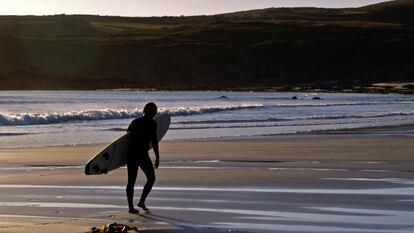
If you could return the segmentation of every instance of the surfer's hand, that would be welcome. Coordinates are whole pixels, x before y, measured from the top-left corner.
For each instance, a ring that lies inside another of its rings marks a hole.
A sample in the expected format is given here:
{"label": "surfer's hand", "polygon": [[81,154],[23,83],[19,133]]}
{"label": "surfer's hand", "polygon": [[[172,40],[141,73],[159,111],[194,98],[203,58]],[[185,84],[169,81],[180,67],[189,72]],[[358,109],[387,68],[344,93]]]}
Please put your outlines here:
{"label": "surfer's hand", "polygon": [[159,159],[156,159],[154,165],[154,166],[156,170],[159,166]]}

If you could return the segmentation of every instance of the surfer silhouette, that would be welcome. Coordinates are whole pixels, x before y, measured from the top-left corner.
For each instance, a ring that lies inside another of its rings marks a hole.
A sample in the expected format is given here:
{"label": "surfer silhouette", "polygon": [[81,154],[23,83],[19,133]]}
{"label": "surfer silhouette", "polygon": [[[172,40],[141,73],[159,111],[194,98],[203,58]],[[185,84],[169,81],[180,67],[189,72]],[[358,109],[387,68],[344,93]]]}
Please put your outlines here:
{"label": "surfer silhouette", "polygon": [[[151,102],[145,105],[143,112],[143,116],[133,120],[129,126],[127,131],[131,133],[130,149],[127,158],[127,163],[128,181],[126,191],[129,209],[129,213],[139,213],[139,210],[135,209],[133,204],[134,188],[139,168],[146,174],[147,181],[142,192],[141,198],[137,205],[145,211],[149,211],[145,204],[145,201],[151,190],[156,178],[154,168],[157,169],[159,165],[159,150],[157,136],[157,123],[153,118],[157,112],[157,106]],[[153,165],[150,157],[148,151],[151,142],[156,158],[154,165]]]}

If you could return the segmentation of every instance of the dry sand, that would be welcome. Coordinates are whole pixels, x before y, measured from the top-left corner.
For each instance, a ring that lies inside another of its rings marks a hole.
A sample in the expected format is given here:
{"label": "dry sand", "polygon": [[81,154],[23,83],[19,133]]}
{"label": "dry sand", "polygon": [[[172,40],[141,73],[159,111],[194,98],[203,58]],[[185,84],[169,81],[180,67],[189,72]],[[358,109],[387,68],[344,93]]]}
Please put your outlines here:
{"label": "dry sand", "polygon": [[[159,229],[176,229],[165,232],[213,232],[212,228],[223,229],[238,229],[254,232],[305,232],[312,224],[316,232],[331,231],[355,232],[355,228],[371,230],[377,226],[373,223],[365,226],[354,219],[350,228],[333,226],[338,222],[325,223],[321,219],[305,224],[311,218],[304,216],[300,222],[305,228],[293,227],[276,219],[273,205],[277,205],[279,216],[293,217],[287,214],[294,211],[297,218],[310,211],[316,215],[325,210],[317,209],[329,206],[355,207],[358,203],[353,203],[355,196],[337,198],[337,189],[344,189],[346,193],[355,189],[361,191],[349,195],[357,195],[365,203],[370,200],[378,200],[373,197],[363,200],[371,188],[380,188],[398,195],[398,188],[412,188],[414,177],[414,143],[411,137],[316,136],[312,135],[257,139],[206,141],[171,141],[161,143],[161,166],[158,170],[155,188],[149,200],[153,197],[154,214],[133,216],[126,213],[123,187],[126,182],[126,169],[122,168],[103,176],[84,176],[82,167],[90,157],[101,149],[104,145],[16,149],[0,149],[0,232],[85,232],[91,227],[113,222],[127,223],[152,232],[164,232]],[[414,209],[414,193],[403,197],[408,200],[403,206],[399,204],[387,206],[392,210],[405,211],[410,215]],[[412,223],[399,220],[390,226],[390,232],[406,232],[400,229],[413,229]],[[255,217],[243,216],[243,212],[238,210],[238,197],[243,204],[253,203],[247,207]],[[217,206],[214,202],[225,201],[227,208],[219,214],[209,215]],[[260,203],[269,207],[254,204],[258,199],[244,192],[254,192],[261,196]],[[250,224],[244,225],[236,219],[250,218]],[[326,202],[314,197],[323,191]],[[140,173],[137,188],[144,182]],[[197,201],[208,203],[202,208],[197,205]],[[264,212],[268,214],[261,219],[256,218]],[[354,178],[363,179],[368,182],[356,182]],[[202,193],[194,187],[207,190]],[[365,208],[371,209],[376,206],[373,204]],[[210,194],[208,189],[218,189]],[[220,215],[223,222],[215,219]],[[304,207],[314,208],[304,211]]]}

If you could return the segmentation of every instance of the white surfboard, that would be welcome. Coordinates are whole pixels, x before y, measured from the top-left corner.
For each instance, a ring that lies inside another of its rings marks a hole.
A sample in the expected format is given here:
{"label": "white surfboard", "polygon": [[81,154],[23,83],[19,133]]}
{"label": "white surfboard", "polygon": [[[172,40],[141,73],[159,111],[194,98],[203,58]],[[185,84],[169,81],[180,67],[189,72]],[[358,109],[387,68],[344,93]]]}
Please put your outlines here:
{"label": "white surfboard", "polygon": [[[88,162],[85,167],[85,175],[95,175],[106,174],[111,171],[125,165],[129,147],[130,137],[130,133],[127,133],[119,138],[114,142],[109,145],[101,151],[90,160]],[[160,114],[153,118],[157,123],[157,138],[159,142],[166,133],[169,127],[171,119],[170,115],[166,114]],[[152,145],[150,144],[149,150],[152,149]]]}

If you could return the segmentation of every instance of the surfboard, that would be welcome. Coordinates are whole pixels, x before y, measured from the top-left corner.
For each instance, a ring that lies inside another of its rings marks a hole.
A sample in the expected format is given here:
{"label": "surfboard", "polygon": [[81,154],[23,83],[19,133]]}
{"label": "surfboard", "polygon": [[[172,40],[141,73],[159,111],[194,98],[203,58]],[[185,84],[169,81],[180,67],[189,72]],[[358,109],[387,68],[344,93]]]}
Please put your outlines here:
{"label": "surfboard", "polygon": [[[85,175],[97,175],[106,174],[110,171],[114,170],[122,166],[126,165],[126,160],[128,152],[130,139],[130,133],[127,133],[119,138],[115,141],[106,147],[86,163],[85,168]],[[171,120],[170,115],[166,114],[161,114],[154,117],[154,119],[157,123],[157,138],[159,142],[162,139],[166,133],[169,127]],[[152,145],[150,144],[149,150],[152,149]]]}

